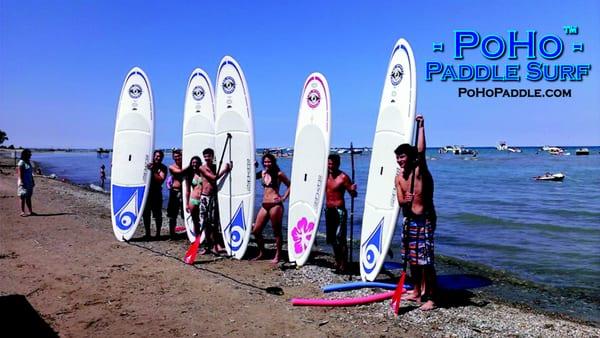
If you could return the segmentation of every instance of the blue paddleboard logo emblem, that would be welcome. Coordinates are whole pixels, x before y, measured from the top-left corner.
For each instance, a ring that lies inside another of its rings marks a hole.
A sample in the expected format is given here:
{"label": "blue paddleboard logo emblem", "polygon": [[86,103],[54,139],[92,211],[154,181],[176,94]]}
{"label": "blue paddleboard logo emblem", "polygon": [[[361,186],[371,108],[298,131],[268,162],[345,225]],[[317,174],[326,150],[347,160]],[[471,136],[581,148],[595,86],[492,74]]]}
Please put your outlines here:
{"label": "blue paddleboard logo emblem", "polygon": [[135,99],[139,98],[142,94],[143,92],[142,88],[138,84],[134,84],[132,85],[131,85],[128,91],[130,97],[134,99]]}
{"label": "blue paddleboard logo emblem", "polygon": [[307,103],[309,106],[309,107],[314,109],[315,108],[320,104],[321,98],[320,92],[316,89],[312,89],[307,96]]}
{"label": "blue paddleboard logo emblem", "polygon": [[391,83],[395,86],[399,84],[402,81],[404,72],[403,68],[400,64],[396,64],[393,68],[391,72],[390,77]]}
{"label": "blue paddleboard logo emblem", "polygon": [[225,77],[222,83],[222,86],[223,90],[226,94],[230,94],[234,92],[236,85],[235,81],[232,77],[228,76],[226,77]]}
{"label": "blue paddleboard logo emblem", "polygon": [[123,206],[116,212],[115,217],[117,227],[121,230],[125,232],[129,230],[135,222],[138,216],[139,212],[138,203],[139,205],[139,196],[137,188],[131,196]]}
{"label": "blue paddleboard logo emblem", "polygon": [[193,98],[197,101],[201,101],[204,97],[205,95],[205,91],[203,87],[201,86],[197,86],[193,88],[192,93]]}
{"label": "blue paddleboard logo emblem", "polygon": [[229,224],[225,229],[223,235],[227,238],[225,238],[230,246],[232,253],[238,251],[243,244],[244,234],[246,231],[245,219],[244,214],[243,202],[241,202],[238,207],[231,220]]}
{"label": "blue paddleboard logo emblem", "polygon": [[366,273],[369,274],[374,270],[376,263],[378,259],[381,254],[382,238],[382,230],[384,221],[383,217],[373,232],[367,240],[362,246],[365,254],[362,263],[363,268]]}

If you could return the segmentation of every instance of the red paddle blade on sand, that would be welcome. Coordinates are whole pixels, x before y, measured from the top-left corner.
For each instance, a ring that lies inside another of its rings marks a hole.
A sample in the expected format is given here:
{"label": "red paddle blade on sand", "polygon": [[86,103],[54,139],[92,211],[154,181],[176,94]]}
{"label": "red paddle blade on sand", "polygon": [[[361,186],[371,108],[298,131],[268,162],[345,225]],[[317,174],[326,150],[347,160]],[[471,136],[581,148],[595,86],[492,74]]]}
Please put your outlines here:
{"label": "red paddle blade on sand", "polygon": [[184,262],[187,264],[193,264],[197,255],[200,243],[200,235],[198,235],[187,251],[184,258]]}
{"label": "red paddle blade on sand", "polygon": [[392,298],[391,305],[395,315],[397,315],[398,314],[401,301],[401,297],[404,290],[404,287],[403,289],[406,273],[407,272],[403,271],[400,278],[399,282]]}

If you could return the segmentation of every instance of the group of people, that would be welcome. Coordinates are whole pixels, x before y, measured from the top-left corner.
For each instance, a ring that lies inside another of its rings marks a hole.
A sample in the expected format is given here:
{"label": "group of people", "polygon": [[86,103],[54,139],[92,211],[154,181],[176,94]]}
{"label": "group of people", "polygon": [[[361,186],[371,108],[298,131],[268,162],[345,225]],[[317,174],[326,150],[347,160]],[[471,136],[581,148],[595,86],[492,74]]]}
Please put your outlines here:
{"label": "group of people", "polygon": [[[150,238],[151,213],[156,223],[156,236],[159,237],[162,225],[162,207],[163,199],[161,189],[169,171],[170,177],[168,184],[169,194],[167,213],[171,238],[176,238],[175,230],[178,216],[183,218],[183,208],[187,209],[193,220],[195,233],[205,232],[206,241],[201,253],[211,252],[217,254],[224,252],[224,244],[219,225],[217,198],[217,180],[232,169],[232,163],[226,163],[220,170],[215,166],[213,149],[207,148],[202,153],[204,161],[198,156],[192,157],[188,165],[183,167],[181,150],[173,150],[173,163],[167,168],[162,162],[165,154],[160,149],[154,152],[152,162],[148,164],[152,177],[147,200],[143,213],[143,220],[146,232],[145,237]],[[433,178],[428,169],[425,156],[425,143],[424,120],[420,115],[416,117],[417,127],[417,145],[401,144],[394,151],[400,170],[394,182],[398,201],[404,215],[402,252],[410,267],[412,277],[415,282],[414,290],[406,295],[405,299],[423,302],[421,309],[429,310],[435,307],[434,299],[436,275],[434,265],[434,242],[433,237],[436,225],[436,215],[433,200]],[[277,159],[272,153],[265,153],[262,157],[263,170],[255,173],[264,190],[262,203],[256,217],[252,232],[258,247],[258,254],[253,260],[262,259],[265,255],[263,229],[270,220],[275,238],[275,256],[271,262],[276,263],[282,259],[282,220],[284,212],[284,203],[290,192],[290,180],[277,164]],[[340,170],[340,155],[330,154],[328,160],[328,174],[325,194],[326,242],[333,247],[336,271],[343,273],[348,269],[347,219],[348,214],[345,204],[345,192],[349,193],[353,198],[357,196],[357,186],[346,173]],[[33,181],[23,178],[23,200],[29,207]],[[27,153],[20,164],[23,172],[27,172]],[[183,188],[186,192],[187,200],[183,201]],[[286,190],[280,191],[282,183]]]}

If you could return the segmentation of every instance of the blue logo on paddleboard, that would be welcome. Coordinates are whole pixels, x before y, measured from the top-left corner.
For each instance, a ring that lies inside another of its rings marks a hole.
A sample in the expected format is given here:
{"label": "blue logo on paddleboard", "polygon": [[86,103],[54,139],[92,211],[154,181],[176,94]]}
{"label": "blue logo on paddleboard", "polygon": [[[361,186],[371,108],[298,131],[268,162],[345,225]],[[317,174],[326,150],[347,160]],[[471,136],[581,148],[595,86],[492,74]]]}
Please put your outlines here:
{"label": "blue logo on paddleboard", "polygon": [[383,217],[373,232],[362,246],[365,253],[364,258],[362,264],[364,271],[369,275],[374,269],[378,258],[381,254],[382,238],[382,230],[384,221]]}
{"label": "blue logo on paddleboard", "polygon": [[228,226],[226,227],[223,235],[229,237],[229,244],[232,252],[235,252],[239,250],[243,243],[244,237],[246,230],[245,220],[244,213],[243,202],[241,202],[237,209]]}
{"label": "blue logo on paddleboard", "polygon": [[143,91],[141,87],[137,84],[132,84],[134,85],[131,85],[128,91],[129,94],[131,98],[135,99],[139,98],[142,94]]}
{"label": "blue logo on paddleboard", "polygon": [[203,87],[201,86],[197,86],[193,88],[192,93],[193,98],[197,101],[201,101],[204,97],[205,95],[205,91]]}
{"label": "blue logo on paddleboard", "polygon": [[228,76],[226,77],[225,77],[222,83],[222,87],[224,91],[226,94],[230,94],[234,92],[236,85],[235,81],[232,77]]}
{"label": "blue logo on paddleboard", "polygon": [[394,86],[398,85],[401,81],[403,77],[404,72],[403,68],[400,64],[396,64],[393,68],[391,72],[390,77],[391,82]]}
{"label": "blue logo on paddleboard", "polygon": [[124,232],[127,232],[135,223],[140,214],[142,199],[145,187],[123,187],[114,185],[112,188],[113,210],[115,217],[115,223],[118,228]]}

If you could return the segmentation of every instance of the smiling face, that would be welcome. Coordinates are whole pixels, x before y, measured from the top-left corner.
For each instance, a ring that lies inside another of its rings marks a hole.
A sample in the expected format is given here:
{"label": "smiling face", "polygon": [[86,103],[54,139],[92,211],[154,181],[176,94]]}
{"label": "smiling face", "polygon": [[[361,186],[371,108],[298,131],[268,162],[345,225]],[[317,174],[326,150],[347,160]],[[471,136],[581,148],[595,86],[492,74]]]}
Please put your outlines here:
{"label": "smiling face", "polygon": [[267,157],[263,159],[263,165],[264,167],[267,171],[271,169],[272,165],[272,162],[270,158]]}
{"label": "smiling face", "polygon": [[181,167],[182,161],[182,155],[179,153],[173,153],[173,159],[177,166]]}
{"label": "smiling face", "polygon": [[405,154],[398,154],[400,155],[396,155],[396,161],[400,167],[400,168],[404,169],[408,161],[408,156]]}
{"label": "smiling face", "polygon": [[193,169],[195,171],[199,168],[201,164],[199,163],[201,162],[196,159],[192,159],[190,163],[190,165]]}
{"label": "smiling face", "polygon": [[163,154],[161,152],[157,151],[155,151],[153,155],[153,162],[156,164],[162,163],[163,158]]}

